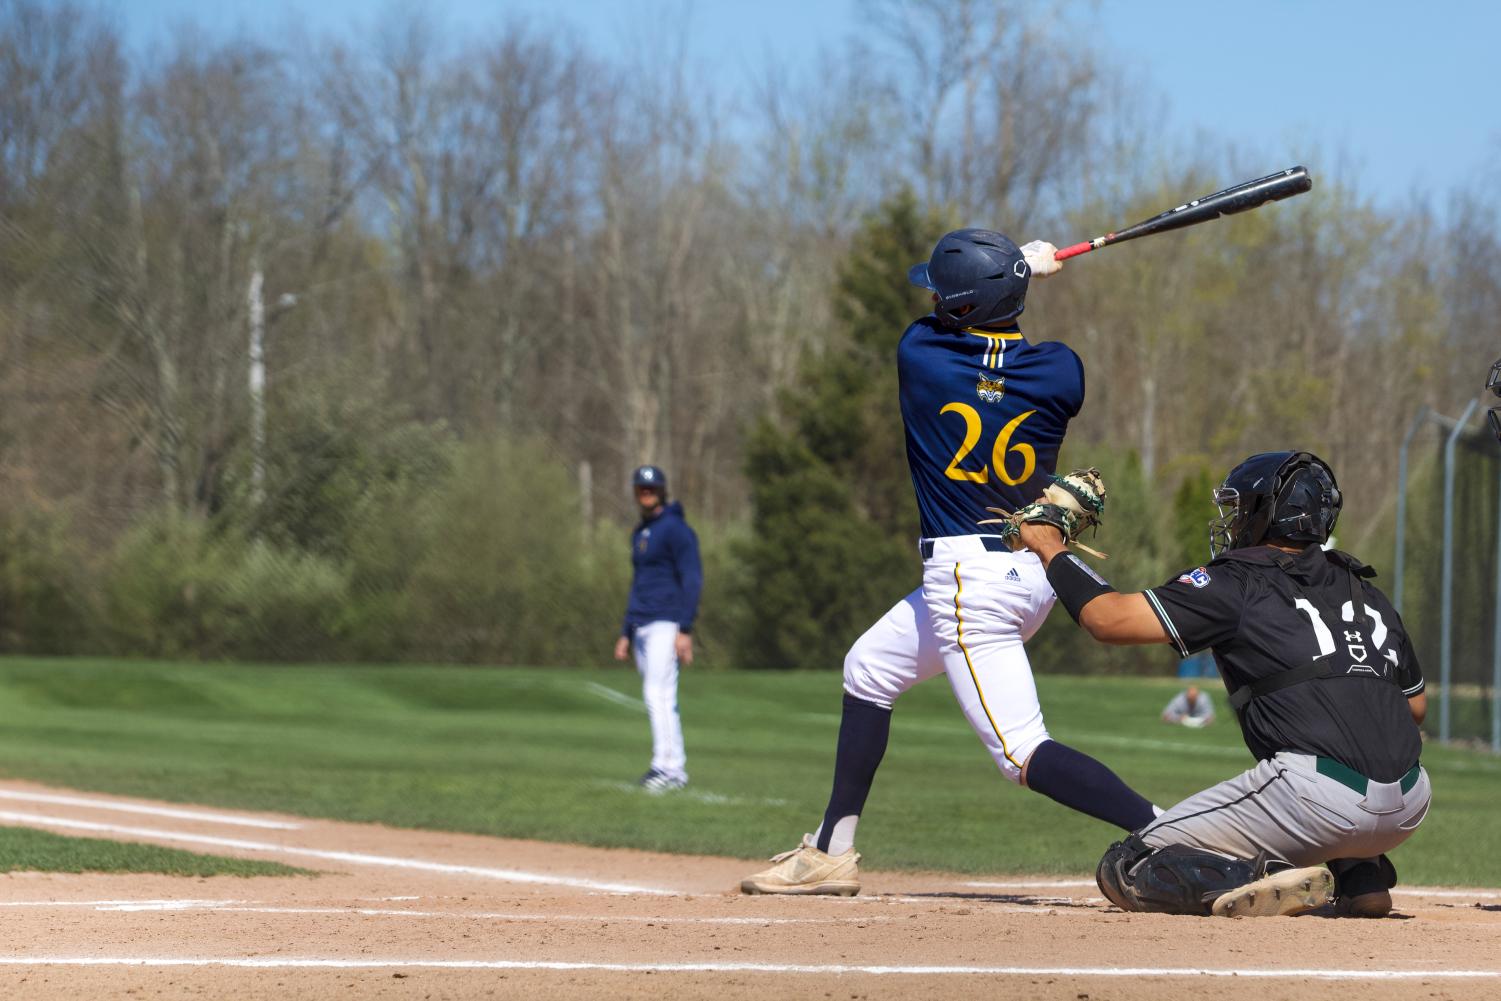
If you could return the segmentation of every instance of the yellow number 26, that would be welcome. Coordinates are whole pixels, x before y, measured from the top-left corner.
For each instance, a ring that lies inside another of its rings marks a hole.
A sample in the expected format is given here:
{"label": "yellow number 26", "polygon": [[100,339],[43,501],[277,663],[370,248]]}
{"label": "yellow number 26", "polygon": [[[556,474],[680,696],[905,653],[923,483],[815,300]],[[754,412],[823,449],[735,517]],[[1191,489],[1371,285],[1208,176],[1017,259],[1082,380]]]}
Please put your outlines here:
{"label": "yellow number 26", "polygon": [[[1035,449],[1026,442],[1011,443],[1011,437],[1018,427],[1037,411],[1028,410],[1015,417],[1000,430],[992,449],[991,465],[995,466],[997,478],[1006,485],[1018,485],[1031,477],[1036,467]],[[940,410],[940,414],[955,412],[962,416],[966,424],[964,440],[945,471],[947,477],[956,481],[984,484],[989,481],[989,466],[983,466],[978,472],[957,468],[978,443],[982,433],[982,419],[974,407],[963,402],[950,402]],[[1021,455],[1022,467],[1014,477],[1008,472],[1006,463],[1009,452]]]}

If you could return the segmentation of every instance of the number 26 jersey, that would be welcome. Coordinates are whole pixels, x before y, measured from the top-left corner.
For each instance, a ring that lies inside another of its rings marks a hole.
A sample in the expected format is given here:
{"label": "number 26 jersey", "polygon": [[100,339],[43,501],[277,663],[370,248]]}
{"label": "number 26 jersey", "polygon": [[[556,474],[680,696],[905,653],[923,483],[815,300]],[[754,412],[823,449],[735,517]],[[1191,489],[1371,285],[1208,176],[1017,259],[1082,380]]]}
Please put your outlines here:
{"label": "number 26 jersey", "polygon": [[979,521],[996,517],[987,507],[1014,510],[1038,498],[1054,470],[1069,420],[1078,414],[1084,399],[1083,363],[1068,346],[1053,341],[1030,345],[1015,326],[1000,331],[945,328],[930,315],[911,324],[897,346],[900,399],[909,465],[925,538],[996,533],[996,526],[979,526]]}

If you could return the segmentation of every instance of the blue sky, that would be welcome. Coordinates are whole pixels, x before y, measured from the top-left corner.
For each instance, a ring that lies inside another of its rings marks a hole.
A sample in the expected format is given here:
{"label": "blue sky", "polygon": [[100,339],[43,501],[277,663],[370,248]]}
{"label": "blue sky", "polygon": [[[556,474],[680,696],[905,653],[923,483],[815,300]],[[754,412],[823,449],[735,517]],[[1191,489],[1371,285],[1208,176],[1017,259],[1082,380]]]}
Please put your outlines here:
{"label": "blue sky", "polygon": [[[1259,0],[1254,4],[1207,3],[1200,0],[1099,0],[1076,9],[1071,18],[1106,57],[1157,94],[1150,107],[1167,109],[1167,134],[1178,146],[1200,135],[1231,144],[1268,171],[1305,161],[1314,174],[1336,172],[1382,203],[1400,203],[1412,194],[1429,195],[1441,206],[1445,192],[1458,185],[1501,181],[1501,90],[1489,70],[1501,34],[1501,3],[1457,0],[1431,6],[1382,0]],[[691,57],[731,94],[746,90],[771,53],[794,63],[806,62],[861,29],[861,0],[428,0],[420,5],[455,30],[492,28],[515,17],[544,30],[579,34],[597,49],[618,54],[629,39],[667,20],[685,21]],[[137,48],[144,51],[186,20],[217,36],[242,29],[278,37],[294,26],[340,34],[368,23],[386,9],[383,2],[263,0],[103,0]]]}

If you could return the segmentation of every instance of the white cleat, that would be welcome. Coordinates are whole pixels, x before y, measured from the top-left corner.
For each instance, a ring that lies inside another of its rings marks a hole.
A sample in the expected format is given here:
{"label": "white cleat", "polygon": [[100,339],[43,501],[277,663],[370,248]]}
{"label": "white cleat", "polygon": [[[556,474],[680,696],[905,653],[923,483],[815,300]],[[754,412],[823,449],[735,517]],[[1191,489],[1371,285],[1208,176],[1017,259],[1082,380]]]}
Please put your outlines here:
{"label": "white cleat", "polygon": [[1213,902],[1212,915],[1224,917],[1256,917],[1297,915],[1329,904],[1333,897],[1334,876],[1327,868],[1317,866],[1288,869],[1274,873],[1223,894]]}
{"label": "white cleat", "polygon": [[745,894],[831,895],[855,896],[860,890],[857,864],[861,857],[852,847],[841,855],[833,856],[818,850],[808,834],[799,847],[772,857],[773,866],[742,881],[741,888]]}

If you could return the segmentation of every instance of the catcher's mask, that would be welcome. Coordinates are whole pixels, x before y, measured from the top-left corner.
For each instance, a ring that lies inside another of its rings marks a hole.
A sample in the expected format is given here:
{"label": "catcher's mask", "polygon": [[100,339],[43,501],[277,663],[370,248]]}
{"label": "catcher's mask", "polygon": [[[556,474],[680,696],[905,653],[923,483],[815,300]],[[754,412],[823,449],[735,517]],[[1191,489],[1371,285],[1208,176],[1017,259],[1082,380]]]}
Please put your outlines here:
{"label": "catcher's mask", "polygon": [[909,280],[914,284],[934,291],[938,296],[933,312],[943,325],[956,329],[991,326],[1011,321],[1022,313],[1031,271],[1021,251],[1013,241],[999,232],[981,229],[962,229],[948,233],[938,242],[928,262],[914,265],[909,271]]}
{"label": "catcher's mask", "polygon": [[[1487,389],[1501,398],[1501,359],[1498,359],[1491,368],[1487,383]],[[1493,407],[1488,412],[1490,425],[1497,439],[1501,442],[1501,407]]]}
{"label": "catcher's mask", "polygon": [[1310,452],[1281,451],[1255,454],[1231,470],[1213,496],[1220,516],[1210,523],[1210,555],[1217,556],[1226,550],[1257,545],[1269,539],[1321,544],[1329,538],[1342,507],[1342,496],[1329,465]]}

